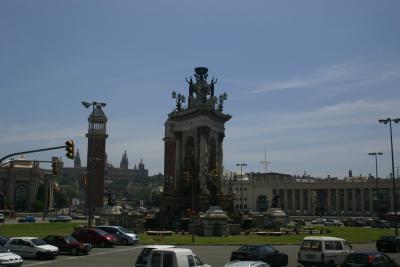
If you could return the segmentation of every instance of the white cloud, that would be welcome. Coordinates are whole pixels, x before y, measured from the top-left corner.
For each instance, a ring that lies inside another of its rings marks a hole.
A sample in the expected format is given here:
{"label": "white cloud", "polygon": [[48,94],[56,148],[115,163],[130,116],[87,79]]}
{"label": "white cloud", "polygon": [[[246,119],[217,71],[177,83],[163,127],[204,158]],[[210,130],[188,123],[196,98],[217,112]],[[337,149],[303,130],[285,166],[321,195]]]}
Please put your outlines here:
{"label": "white cloud", "polygon": [[310,74],[304,75],[300,77],[296,77],[281,81],[269,82],[259,85],[260,88],[249,92],[251,94],[257,94],[272,91],[279,90],[303,88],[324,88],[328,89],[333,88],[341,88],[357,86],[382,82],[390,80],[398,80],[400,77],[400,66],[397,65],[364,63],[362,62],[352,61],[321,68]]}

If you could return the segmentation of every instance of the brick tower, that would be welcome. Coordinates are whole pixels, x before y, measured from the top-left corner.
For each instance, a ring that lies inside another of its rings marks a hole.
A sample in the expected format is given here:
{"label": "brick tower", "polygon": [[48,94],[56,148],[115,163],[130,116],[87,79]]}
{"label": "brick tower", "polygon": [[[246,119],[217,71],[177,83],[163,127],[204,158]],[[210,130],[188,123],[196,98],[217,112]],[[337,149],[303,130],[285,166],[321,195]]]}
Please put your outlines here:
{"label": "brick tower", "polygon": [[[94,214],[98,213],[103,206],[104,190],[104,178],[105,168],[106,152],[105,154],[106,139],[108,136],[106,132],[106,127],[107,119],[100,105],[95,105],[92,114],[88,117],[89,125],[88,132],[86,136],[88,139],[87,170],[89,181],[89,185],[86,190],[86,203],[88,204],[92,203],[93,211]],[[89,199],[89,195],[93,195],[91,201]],[[93,177],[92,183],[90,183],[90,178]]]}

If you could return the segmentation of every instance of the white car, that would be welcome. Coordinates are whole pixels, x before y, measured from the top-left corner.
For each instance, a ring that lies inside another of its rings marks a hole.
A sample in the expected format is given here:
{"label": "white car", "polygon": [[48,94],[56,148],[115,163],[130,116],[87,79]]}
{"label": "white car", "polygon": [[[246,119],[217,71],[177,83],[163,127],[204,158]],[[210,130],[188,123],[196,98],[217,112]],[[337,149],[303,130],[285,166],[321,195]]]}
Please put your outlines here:
{"label": "white car", "polygon": [[23,259],[18,255],[11,252],[7,249],[3,247],[0,244],[0,266],[9,267],[18,267],[22,265],[23,261]]}
{"label": "white car", "polygon": [[48,244],[43,240],[36,237],[13,237],[8,240],[4,247],[12,252],[17,254],[23,257],[29,258],[50,259],[55,258],[58,254],[58,248],[54,246]]}
{"label": "white car", "polygon": [[137,258],[135,265],[135,267],[146,267],[147,265],[148,256],[149,256],[152,250],[156,249],[175,248],[175,246],[173,245],[148,245],[144,247],[141,252]]}

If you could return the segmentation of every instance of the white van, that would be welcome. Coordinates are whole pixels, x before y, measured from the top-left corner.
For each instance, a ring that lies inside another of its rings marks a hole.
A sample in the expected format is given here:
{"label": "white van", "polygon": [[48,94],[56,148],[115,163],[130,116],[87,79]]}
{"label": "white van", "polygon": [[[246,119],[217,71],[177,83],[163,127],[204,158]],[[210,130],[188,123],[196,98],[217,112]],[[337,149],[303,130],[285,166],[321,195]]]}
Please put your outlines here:
{"label": "white van", "polygon": [[350,244],[345,240],[340,238],[333,237],[319,236],[310,236],[304,238],[299,250],[298,255],[298,262],[300,266],[334,266],[341,265],[345,260],[348,254],[353,253],[352,248]]}

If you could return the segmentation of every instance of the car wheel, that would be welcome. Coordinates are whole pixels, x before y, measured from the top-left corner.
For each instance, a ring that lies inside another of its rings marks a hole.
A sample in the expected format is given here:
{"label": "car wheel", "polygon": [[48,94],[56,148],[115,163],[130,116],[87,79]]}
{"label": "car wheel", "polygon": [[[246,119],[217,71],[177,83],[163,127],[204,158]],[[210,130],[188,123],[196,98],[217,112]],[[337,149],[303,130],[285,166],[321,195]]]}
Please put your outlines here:
{"label": "car wheel", "polygon": [[71,250],[71,254],[75,256],[79,254],[77,249],[76,248],[72,248]]}
{"label": "car wheel", "polygon": [[128,245],[128,243],[127,238],[126,240],[125,238],[121,240],[121,245],[125,245],[124,246]]}

